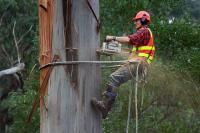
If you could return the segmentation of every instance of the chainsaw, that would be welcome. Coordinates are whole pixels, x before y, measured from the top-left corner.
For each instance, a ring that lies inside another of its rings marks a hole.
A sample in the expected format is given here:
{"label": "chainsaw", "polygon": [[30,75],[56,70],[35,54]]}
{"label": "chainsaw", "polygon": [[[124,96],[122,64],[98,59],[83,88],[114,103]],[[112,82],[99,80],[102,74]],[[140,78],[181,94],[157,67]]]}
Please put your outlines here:
{"label": "chainsaw", "polygon": [[103,42],[102,49],[101,50],[102,52],[115,53],[120,53],[122,51],[121,44],[117,41],[113,41],[109,42]]}

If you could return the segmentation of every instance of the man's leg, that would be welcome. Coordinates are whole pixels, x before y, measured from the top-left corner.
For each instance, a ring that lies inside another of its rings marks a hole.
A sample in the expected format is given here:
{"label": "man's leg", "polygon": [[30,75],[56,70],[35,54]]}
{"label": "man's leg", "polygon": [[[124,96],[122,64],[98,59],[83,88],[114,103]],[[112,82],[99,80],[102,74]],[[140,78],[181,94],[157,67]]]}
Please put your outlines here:
{"label": "man's leg", "polygon": [[[132,77],[131,71],[133,70],[132,67],[134,67],[134,65],[129,66],[129,64],[125,64],[127,65],[124,65],[118,69],[113,73],[110,75],[110,79],[107,86],[106,90],[103,94],[103,100],[101,101],[99,101],[95,98],[92,99],[92,105],[94,105],[102,114],[103,119],[105,119],[108,113],[111,109],[113,105],[115,102],[117,94],[115,92],[117,87],[118,87],[125,82],[131,79]],[[130,67],[131,67],[131,69],[130,71]]]}
{"label": "man's leg", "polygon": [[114,92],[113,91],[114,88],[112,87],[113,86],[107,85],[107,89],[106,90],[103,94],[103,100],[101,101],[99,101],[95,98],[93,98],[91,102],[92,102],[92,105],[96,107],[102,114],[102,118],[105,119],[107,117],[108,113],[111,109],[113,105],[115,102],[117,94]]}

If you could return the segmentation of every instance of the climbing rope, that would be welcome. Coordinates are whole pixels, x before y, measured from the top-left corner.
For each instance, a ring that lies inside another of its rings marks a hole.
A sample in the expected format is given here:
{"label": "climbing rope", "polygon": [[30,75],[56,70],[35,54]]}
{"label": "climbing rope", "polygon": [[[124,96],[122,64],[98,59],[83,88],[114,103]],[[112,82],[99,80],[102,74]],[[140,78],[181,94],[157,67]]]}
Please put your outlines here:
{"label": "climbing rope", "polygon": [[136,128],[135,129],[136,133],[138,133],[138,108],[137,104],[138,100],[137,101],[138,97],[137,99],[138,91],[138,80],[139,80],[138,76],[138,72],[139,64],[138,64],[136,73],[136,77],[135,90],[135,109],[136,123]]}
{"label": "climbing rope", "polygon": [[[137,107],[138,100],[137,96],[138,92],[138,82],[139,80],[138,75],[138,71],[140,63],[138,63],[136,71],[136,78],[134,82],[133,79],[134,81],[134,77],[130,69],[130,68],[129,66],[129,70],[133,80],[131,82],[132,85],[131,86],[134,84],[135,81],[135,120],[136,118],[135,123],[135,128],[136,126],[135,132],[138,133],[138,105]],[[127,123],[126,128],[126,133],[130,132],[129,131],[130,116],[131,107],[132,95],[132,88],[130,88],[129,98],[128,111]]]}
{"label": "climbing rope", "polygon": [[[129,125],[130,117],[131,103],[132,99],[132,88],[130,88],[129,98],[128,111],[127,123],[126,128],[126,133],[128,133],[129,129]],[[131,82],[132,82],[132,81],[131,80]]]}
{"label": "climbing rope", "polygon": [[[48,63],[44,65],[43,65],[39,68],[40,70],[50,66],[66,65],[70,65],[83,64],[109,64],[122,63],[130,62],[127,60],[122,60],[120,61],[70,61],[56,62]],[[135,62],[137,62],[136,60]]]}
{"label": "climbing rope", "polygon": [[141,91],[142,89],[141,100],[140,110],[142,110],[142,109],[144,102],[144,89],[146,82],[144,79],[142,86]]}

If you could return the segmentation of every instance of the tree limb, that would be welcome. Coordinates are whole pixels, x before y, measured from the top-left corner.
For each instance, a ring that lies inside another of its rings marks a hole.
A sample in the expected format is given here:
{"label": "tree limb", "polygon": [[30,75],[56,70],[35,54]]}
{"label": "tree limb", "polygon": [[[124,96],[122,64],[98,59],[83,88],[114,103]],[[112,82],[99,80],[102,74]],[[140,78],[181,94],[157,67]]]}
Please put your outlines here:
{"label": "tree limb", "polygon": [[5,70],[0,71],[0,78],[5,75],[13,74],[20,71],[24,69],[25,65],[24,63],[21,63],[16,66]]}
{"label": "tree limb", "polygon": [[21,59],[19,51],[18,42],[16,37],[15,32],[16,20],[14,23],[13,30],[13,34],[15,45],[17,52],[18,62],[19,64]]}
{"label": "tree limb", "polygon": [[33,26],[31,25],[29,29],[19,38],[19,41],[17,38],[15,34],[15,32],[16,20],[14,23],[13,30],[13,34],[15,45],[17,51],[18,59],[18,63],[20,63],[21,57],[19,50],[19,46],[18,45],[23,39],[31,30]]}
{"label": "tree limb", "polygon": [[6,12],[4,12],[0,19],[0,27],[2,25],[3,17],[5,16]]}

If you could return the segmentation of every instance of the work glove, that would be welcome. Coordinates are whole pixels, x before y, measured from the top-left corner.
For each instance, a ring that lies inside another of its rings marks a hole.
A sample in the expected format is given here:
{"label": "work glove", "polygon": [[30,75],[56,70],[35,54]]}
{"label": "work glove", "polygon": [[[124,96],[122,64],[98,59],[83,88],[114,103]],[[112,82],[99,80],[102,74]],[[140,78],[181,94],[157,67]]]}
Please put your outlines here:
{"label": "work glove", "polygon": [[116,37],[114,36],[107,35],[106,37],[106,41],[109,42],[113,40],[115,40]]}

